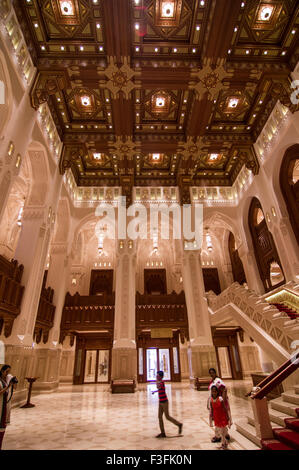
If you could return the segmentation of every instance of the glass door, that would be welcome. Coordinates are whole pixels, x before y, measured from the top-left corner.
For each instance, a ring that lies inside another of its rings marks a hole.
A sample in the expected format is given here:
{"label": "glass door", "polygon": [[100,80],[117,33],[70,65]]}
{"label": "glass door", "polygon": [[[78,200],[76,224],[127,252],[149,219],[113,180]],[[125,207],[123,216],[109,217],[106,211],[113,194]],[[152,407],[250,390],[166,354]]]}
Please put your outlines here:
{"label": "glass door", "polygon": [[108,378],[109,374],[108,375],[109,369],[108,371],[109,365],[109,350],[99,350],[98,353],[98,369],[97,382],[108,382]]}
{"label": "glass door", "polygon": [[109,383],[109,350],[86,350],[85,357],[84,383]]}
{"label": "glass door", "polygon": [[146,350],[146,359],[147,377],[147,381],[155,381],[156,379],[156,375],[158,370],[157,365],[157,349],[155,348],[151,348]]}
{"label": "glass door", "polygon": [[84,383],[92,383],[96,382],[96,372],[97,354],[97,350],[87,350],[86,353],[85,366],[84,379]]}
{"label": "glass door", "polygon": [[218,347],[218,354],[220,366],[221,373],[221,377],[224,378],[232,378],[232,373],[229,354],[228,347]]}
{"label": "glass door", "polygon": [[164,380],[171,380],[170,365],[169,349],[159,349],[159,370],[163,371],[164,373]]}

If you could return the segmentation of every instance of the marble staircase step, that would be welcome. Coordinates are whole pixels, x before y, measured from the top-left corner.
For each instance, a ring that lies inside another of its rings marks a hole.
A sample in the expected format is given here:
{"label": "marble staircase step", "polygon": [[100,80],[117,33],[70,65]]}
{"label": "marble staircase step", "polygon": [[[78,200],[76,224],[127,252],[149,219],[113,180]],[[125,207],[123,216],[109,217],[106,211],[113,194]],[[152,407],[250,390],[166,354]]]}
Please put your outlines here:
{"label": "marble staircase step", "polygon": [[261,446],[260,440],[256,435],[256,430],[254,426],[252,424],[248,423],[248,419],[244,418],[246,419],[241,419],[237,420],[235,424],[236,426],[236,430],[241,434],[260,448]]}
{"label": "marble staircase step", "polygon": [[284,401],[282,397],[280,397],[270,401],[270,408],[275,410],[280,411],[293,417],[297,417],[296,408],[297,406],[293,403],[289,403],[291,402]]}
{"label": "marble staircase step", "polygon": [[299,405],[299,395],[294,392],[290,391],[289,391],[282,393],[283,400],[286,402],[291,403],[295,405]]}
{"label": "marble staircase step", "polygon": [[285,419],[293,417],[292,415],[279,411],[275,409],[269,408],[269,414],[271,422],[272,428],[277,427],[277,425],[282,426],[280,427],[285,427]]}
{"label": "marble staircase step", "polygon": [[299,396],[299,385],[296,385],[294,386],[295,394],[298,394]]}

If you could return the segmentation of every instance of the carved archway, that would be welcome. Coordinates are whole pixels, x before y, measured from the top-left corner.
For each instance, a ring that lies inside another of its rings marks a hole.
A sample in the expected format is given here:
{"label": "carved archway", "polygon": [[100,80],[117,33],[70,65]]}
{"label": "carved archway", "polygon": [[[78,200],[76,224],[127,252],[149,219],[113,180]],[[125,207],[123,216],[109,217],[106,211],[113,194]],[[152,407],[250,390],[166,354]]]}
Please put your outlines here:
{"label": "carved archway", "polygon": [[232,271],[233,277],[234,282],[238,282],[242,285],[243,283],[247,283],[242,261],[241,260],[237,248],[236,250],[235,238],[232,232],[229,232],[228,245],[229,253],[232,267]]}
{"label": "carved archway", "polygon": [[[252,238],[256,261],[265,290],[267,292],[285,283],[285,278],[282,267],[273,237],[267,226],[262,207],[258,199],[253,197],[249,210],[249,226]],[[280,268],[282,276],[280,277],[281,281],[275,284],[273,280],[272,269],[273,263],[277,263]]]}
{"label": "carved archway", "polygon": [[286,152],[283,159],[280,171],[280,183],[281,189],[285,202],[293,230],[298,243],[299,245],[299,216],[298,218],[299,210],[299,143],[289,148]]}

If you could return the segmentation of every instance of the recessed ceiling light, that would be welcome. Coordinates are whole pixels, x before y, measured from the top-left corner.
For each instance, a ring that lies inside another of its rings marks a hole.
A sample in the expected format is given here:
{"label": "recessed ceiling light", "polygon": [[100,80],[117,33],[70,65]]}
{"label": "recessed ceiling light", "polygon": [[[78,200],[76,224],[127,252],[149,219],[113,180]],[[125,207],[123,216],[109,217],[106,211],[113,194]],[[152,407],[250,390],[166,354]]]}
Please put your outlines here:
{"label": "recessed ceiling light", "polygon": [[135,23],[135,30],[139,30],[140,26],[139,23]]}
{"label": "recessed ceiling light", "polygon": [[158,48],[155,48],[155,52],[158,52]]}
{"label": "recessed ceiling light", "polygon": [[43,50],[45,50],[45,46],[41,46],[41,50],[45,51]]}
{"label": "recessed ceiling light", "polygon": [[139,125],[135,127],[137,128],[138,130],[140,126]]}
{"label": "recessed ceiling light", "polygon": [[209,128],[209,126],[206,126],[207,131]]}
{"label": "recessed ceiling light", "polygon": [[182,129],[182,126],[179,126],[179,129]]}
{"label": "recessed ceiling light", "polygon": [[69,128],[69,125],[66,125],[66,128]]}
{"label": "recessed ceiling light", "polygon": [[82,124],[81,126],[82,130],[84,127]]}
{"label": "recessed ceiling light", "polygon": [[247,130],[250,130],[252,128],[249,126],[248,125]]}
{"label": "recessed ceiling light", "polygon": [[245,2],[242,2],[241,4],[241,8],[244,8],[245,4]]}
{"label": "recessed ceiling light", "polygon": [[109,98],[106,98],[106,102],[109,102]]}
{"label": "recessed ceiling light", "polygon": [[59,102],[62,100],[58,97],[57,100]]}
{"label": "recessed ceiling light", "polygon": [[282,56],[286,55],[286,51],[282,51],[281,55],[284,55]]}
{"label": "recessed ceiling light", "polygon": [[184,99],[184,103],[187,103],[187,99]]}
{"label": "recessed ceiling light", "polygon": [[38,23],[36,23],[34,24],[35,28],[38,28],[39,24],[38,26]]}
{"label": "recessed ceiling light", "polygon": [[137,103],[141,102],[140,101],[137,97],[136,102]]}
{"label": "recessed ceiling light", "polygon": [[230,53],[232,52],[230,48],[228,51],[228,54],[232,54]]}
{"label": "recessed ceiling light", "polygon": [[80,50],[83,51],[84,49],[84,47],[82,46],[80,46]]}
{"label": "recessed ceiling light", "polygon": [[269,5],[267,6],[262,7],[259,13],[259,19],[263,21],[269,21],[272,15],[274,7]]}
{"label": "recessed ceiling light", "polygon": [[239,100],[238,98],[231,98],[230,100],[229,98],[228,107],[234,109],[232,108],[236,108],[238,106]]}
{"label": "recessed ceiling light", "polygon": [[112,125],[110,125],[109,128],[112,129]]}
{"label": "recessed ceiling light", "polygon": [[98,28],[96,29],[100,29],[101,26],[100,23],[97,23],[96,27]]}
{"label": "recessed ceiling light", "polygon": [[153,127],[155,126],[151,126],[151,129],[155,128]]}
{"label": "recessed ceiling light", "polygon": [[65,50],[64,46],[61,46],[61,49],[62,51]]}
{"label": "recessed ceiling light", "polygon": [[237,32],[238,31],[238,27],[235,27],[234,30],[234,32]]}
{"label": "recessed ceiling light", "polygon": [[248,50],[246,50],[246,54],[249,54],[251,52]]}
{"label": "recessed ceiling light", "polygon": [[135,50],[137,52],[139,52],[139,47],[136,47]]}
{"label": "recessed ceiling light", "polygon": [[256,116],[256,114],[253,114],[254,119]]}
{"label": "recessed ceiling light", "polygon": [[268,51],[264,51],[264,55],[267,55],[268,53]]}
{"label": "recessed ceiling light", "polygon": [[295,28],[293,31],[292,29],[292,31],[293,36],[296,32]]}
{"label": "recessed ceiling light", "polygon": [[191,52],[196,53],[196,49],[195,48],[191,50],[193,51]]}
{"label": "recessed ceiling light", "polygon": [[197,25],[196,28],[197,31],[201,30],[200,29],[200,25]]}
{"label": "recessed ceiling light", "polygon": [[259,104],[262,104],[264,102],[261,100],[260,99]]}
{"label": "recessed ceiling light", "polygon": [[200,5],[203,6],[205,5],[205,1],[203,0],[201,0]]}
{"label": "recessed ceiling light", "polygon": [[134,0],[136,5],[138,5],[140,1],[141,0]]}
{"label": "recessed ceiling light", "polygon": [[236,126],[235,127],[234,125],[233,130],[236,130]]}
{"label": "recessed ceiling light", "polygon": [[173,52],[177,52],[177,48],[175,48],[174,47]]}

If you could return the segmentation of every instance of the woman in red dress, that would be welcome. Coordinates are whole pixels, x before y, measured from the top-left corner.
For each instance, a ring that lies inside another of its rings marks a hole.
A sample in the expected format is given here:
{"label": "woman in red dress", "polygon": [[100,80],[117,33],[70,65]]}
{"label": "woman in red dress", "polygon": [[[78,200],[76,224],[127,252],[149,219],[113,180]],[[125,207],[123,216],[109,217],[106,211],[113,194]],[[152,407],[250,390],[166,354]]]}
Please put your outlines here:
{"label": "woman in red dress", "polygon": [[227,427],[232,425],[231,424],[227,409],[224,403],[224,399],[220,396],[219,391],[215,385],[211,387],[210,412],[210,426],[212,427],[214,422],[217,434],[221,436],[221,449],[226,450],[228,446],[226,437],[228,433]]}

